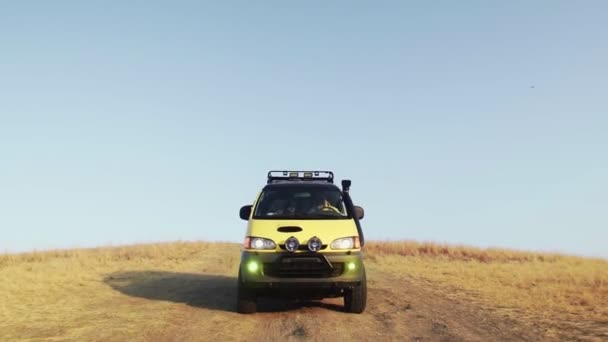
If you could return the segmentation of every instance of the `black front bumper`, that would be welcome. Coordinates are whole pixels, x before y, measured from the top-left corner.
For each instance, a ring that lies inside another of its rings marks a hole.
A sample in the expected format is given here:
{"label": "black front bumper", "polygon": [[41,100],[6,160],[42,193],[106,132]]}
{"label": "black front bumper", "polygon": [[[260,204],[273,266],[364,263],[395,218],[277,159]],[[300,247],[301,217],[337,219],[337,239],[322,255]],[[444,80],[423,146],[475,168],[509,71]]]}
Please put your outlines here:
{"label": "black front bumper", "polygon": [[[354,287],[360,284],[364,272],[363,255],[359,252],[323,253],[271,253],[242,251],[239,273],[242,284],[248,288],[265,289],[294,289],[303,291],[308,290],[327,290],[331,291]],[[255,271],[250,267],[250,263],[258,264]]]}

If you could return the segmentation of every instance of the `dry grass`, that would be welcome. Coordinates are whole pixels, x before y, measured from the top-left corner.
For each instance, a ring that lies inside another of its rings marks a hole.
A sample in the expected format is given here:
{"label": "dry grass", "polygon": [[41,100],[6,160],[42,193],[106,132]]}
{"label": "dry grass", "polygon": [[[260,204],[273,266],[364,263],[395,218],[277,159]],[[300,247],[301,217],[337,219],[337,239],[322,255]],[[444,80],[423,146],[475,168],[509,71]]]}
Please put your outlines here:
{"label": "dry grass", "polygon": [[555,254],[524,252],[506,249],[484,249],[465,246],[455,246],[407,241],[398,242],[371,242],[366,245],[367,255],[383,269],[425,280],[446,294],[484,305],[529,325],[544,323],[550,328],[549,336],[567,331],[573,336],[581,336],[587,334],[598,337],[608,338],[608,260]]}
{"label": "dry grass", "polygon": [[[196,330],[188,331],[183,327],[197,327],[211,334],[239,333],[231,326],[239,316],[232,313],[234,283],[239,255],[239,245],[231,243],[176,242],[170,243],[51,251],[0,255],[0,340],[132,340],[136,335],[140,340],[156,339],[162,336],[189,340]],[[477,306],[490,308],[500,315],[512,317],[525,325],[545,328],[548,337],[575,337],[608,338],[608,261],[555,254],[532,253],[497,249],[481,249],[469,247],[400,241],[396,242],[367,242],[366,257],[370,269],[424,284],[443,297],[457,298]],[[241,321],[240,331],[255,331],[255,325],[264,321]],[[201,283],[213,290],[214,297],[200,297]]]}
{"label": "dry grass", "polygon": [[537,253],[507,249],[491,248],[484,249],[470,246],[458,245],[442,244],[430,242],[423,243],[414,241],[387,241],[383,242],[376,241],[366,244],[366,250],[369,254],[376,255],[387,255],[414,256],[438,258],[446,259],[452,261],[456,260],[461,261],[476,261],[485,263],[490,262],[552,262],[564,259],[564,255],[556,253]]}
{"label": "dry grass", "polygon": [[[169,335],[180,326],[172,302],[187,302],[190,298],[182,294],[172,298],[171,292],[196,288],[203,281],[212,280],[211,286],[224,286],[229,288],[233,281],[232,277],[238,264],[238,252],[234,244],[176,242],[172,243],[26,253],[0,256],[0,321],[0,341],[17,340],[131,340],[135,337],[142,340],[153,340],[159,333],[154,327],[162,326],[162,332]],[[229,298],[222,298],[200,304],[211,308],[228,304]],[[153,295],[160,296],[154,301],[147,300]],[[120,281],[127,281],[132,287],[124,286]],[[225,324],[216,324],[217,328],[225,328]],[[206,279],[197,272],[209,274]],[[137,309],[140,305],[145,305],[145,310]]]}
{"label": "dry grass", "polygon": [[211,247],[215,248],[234,245],[230,243],[215,243],[199,242],[195,243],[189,242],[173,242],[171,243],[141,244],[127,245],[112,247],[86,248],[78,249],[54,250],[29,252],[14,254],[4,254],[0,255],[0,268],[5,266],[44,262],[51,260],[71,259],[103,264],[116,261],[149,260],[155,259],[160,260],[191,260],[194,254],[198,254]]}

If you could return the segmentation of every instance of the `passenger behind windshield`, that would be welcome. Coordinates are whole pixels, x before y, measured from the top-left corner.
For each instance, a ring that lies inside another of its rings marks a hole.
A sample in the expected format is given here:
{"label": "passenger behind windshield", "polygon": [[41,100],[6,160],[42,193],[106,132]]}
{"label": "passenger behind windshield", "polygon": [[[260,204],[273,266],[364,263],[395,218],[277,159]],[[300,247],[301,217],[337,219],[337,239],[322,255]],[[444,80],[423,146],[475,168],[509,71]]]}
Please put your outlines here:
{"label": "passenger behind windshield", "polygon": [[294,218],[345,218],[347,217],[343,201],[340,192],[337,190],[318,188],[299,188],[274,189],[265,191],[262,195],[256,209],[255,214],[256,218],[280,218],[285,217]]}

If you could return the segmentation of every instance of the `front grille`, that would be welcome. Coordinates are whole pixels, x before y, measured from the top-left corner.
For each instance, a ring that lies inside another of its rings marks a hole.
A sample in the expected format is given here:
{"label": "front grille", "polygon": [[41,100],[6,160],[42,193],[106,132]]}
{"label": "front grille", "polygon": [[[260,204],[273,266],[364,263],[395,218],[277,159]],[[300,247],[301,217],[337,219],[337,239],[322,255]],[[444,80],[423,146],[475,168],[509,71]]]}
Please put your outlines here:
{"label": "front grille", "polygon": [[344,270],[344,263],[335,263],[331,264],[322,256],[286,256],[273,263],[264,263],[263,266],[265,275],[272,277],[287,278],[295,278],[299,277],[306,278],[326,278],[340,276]]}

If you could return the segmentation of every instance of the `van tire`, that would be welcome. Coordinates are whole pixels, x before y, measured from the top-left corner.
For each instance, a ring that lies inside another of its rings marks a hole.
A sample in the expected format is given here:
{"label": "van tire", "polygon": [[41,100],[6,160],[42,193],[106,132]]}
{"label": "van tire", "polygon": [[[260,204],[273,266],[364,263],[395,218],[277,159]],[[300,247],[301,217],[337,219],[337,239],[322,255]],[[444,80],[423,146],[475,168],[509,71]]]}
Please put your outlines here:
{"label": "van tire", "polygon": [[237,313],[248,314],[255,313],[257,310],[257,299],[255,293],[250,289],[249,289],[241,282],[241,278],[239,273],[237,296]]}
{"label": "van tire", "polygon": [[344,296],[344,310],[347,312],[360,314],[365,310],[367,298],[367,288],[366,275],[364,270],[362,276],[360,284],[351,289],[346,289]]}

